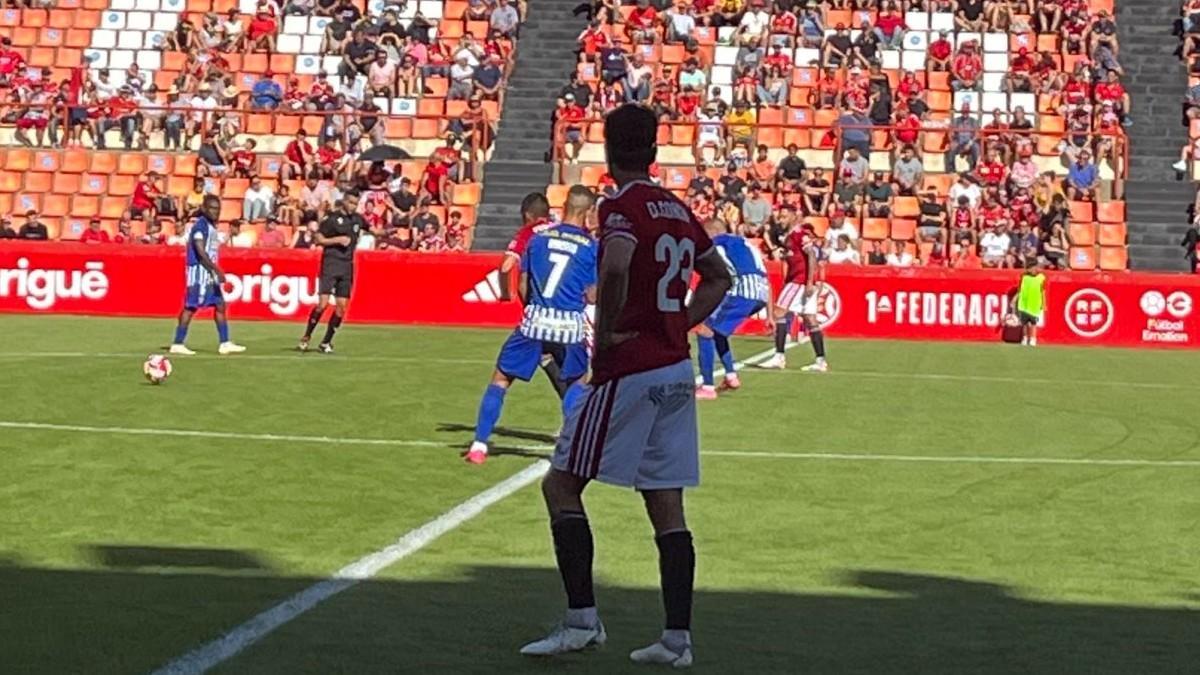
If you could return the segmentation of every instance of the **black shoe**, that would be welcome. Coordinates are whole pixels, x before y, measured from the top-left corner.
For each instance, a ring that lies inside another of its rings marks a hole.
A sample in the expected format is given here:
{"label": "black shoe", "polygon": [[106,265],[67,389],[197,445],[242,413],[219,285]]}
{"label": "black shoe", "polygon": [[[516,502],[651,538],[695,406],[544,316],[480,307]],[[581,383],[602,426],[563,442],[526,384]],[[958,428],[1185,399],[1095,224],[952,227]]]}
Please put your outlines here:
{"label": "black shoe", "polygon": [[321,353],[330,354],[334,354],[334,349],[331,343],[321,343],[318,348]]}

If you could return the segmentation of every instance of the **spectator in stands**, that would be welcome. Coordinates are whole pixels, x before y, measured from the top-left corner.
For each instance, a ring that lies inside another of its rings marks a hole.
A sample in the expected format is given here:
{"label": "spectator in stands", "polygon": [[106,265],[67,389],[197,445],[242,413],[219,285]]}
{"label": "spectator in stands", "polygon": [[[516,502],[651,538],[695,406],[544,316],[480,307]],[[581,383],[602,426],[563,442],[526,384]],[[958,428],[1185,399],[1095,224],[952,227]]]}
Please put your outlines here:
{"label": "spectator in stands", "polygon": [[255,151],[257,143],[253,138],[247,138],[243,143],[242,147],[235,149],[228,153],[227,159],[229,160],[231,175],[234,177],[249,178],[257,172],[257,155]]}
{"label": "spectator in stands", "polygon": [[983,233],[979,240],[979,244],[983,266],[989,268],[995,268],[1004,266],[1008,259],[1012,242],[1005,228],[1001,227]]}
{"label": "spectator in stands", "polygon": [[924,166],[922,161],[916,157],[914,146],[906,145],[901,148],[899,157],[892,166],[892,177],[897,195],[905,196],[915,196],[917,191],[923,183],[924,177]]}
{"label": "spectator in stands", "polygon": [[885,179],[885,172],[878,171],[873,174],[872,180],[866,185],[865,189],[867,216],[877,218],[887,218],[892,215],[895,195],[893,185]]}
{"label": "spectator in stands", "polygon": [[243,205],[242,212],[244,220],[248,222],[257,222],[265,219],[273,212],[274,191],[262,182],[261,178],[256,175],[250,179],[249,185],[243,196]]}
{"label": "spectator in stands", "polygon": [[[787,153],[775,168],[772,185],[775,191],[779,191],[782,185],[787,184],[796,190],[800,190],[807,170],[806,162],[798,155],[799,147],[794,143],[789,143],[786,149]],[[759,146],[762,148],[767,146]]]}
{"label": "spectator in stands", "polygon": [[946,243],[947,236],[948,216],[947,209],[940,199],[935,188],[930,188],[920,195],[919,206],[918,235],[922,241]]}
{"label": "spectator in stands", "polygon": [[101,219],[94,217],[90,219],[88,226],[81,234],[79,241],[84,244],[107,244],[112,243],[111,237],[107,231],[103,229]]}
{"label": "spectator in stands", "polygon": [[301,210],[298,198],[292,195],[290,188],[287,184],[280,184],[278,192],[273,202],[273,211],[272,216],[282,224],[293,227],[300,225],[301,221]]}
{"label": "spectator in stands", "polygon": [[788,77],[779,66],[771,66],[765,80],[757,85],[756,93],[759,104],[779,108],[787,104],[788,100]]}
{"label": "spectator in stands", "polygon": [[862,110],[847,110],[838,119],[837,124],[841,132],[842,145],[846,148],[856,150],[859,155],[870,157],[871,145],[872,121]]}
{"label": "spectator in stands", "polygon": [[831,264],[861,265],[860,253],[851,245],[851,240],[847,235],[841,234],[835,239],[833,248],[827,252],[827,260]]}
{"label": "spectator in stands", "polygon": [[1078,153],[1077,161],[1070,166],[1065,182],[1068,189],[1068,196],[1073,200],[1083,200],[1096,201],[1096,193],[1100,180],[1098,169],[1091,161],[1091,155],[1087,150],[1083,150]]}
{"label": "spectator in stands", "polygon": [[163,47],[165,51],[188,52],[198,47],[198,38],[196,28],[194,24],[187,14],[182,14],[179,19],[174,30],[165,33]]}
{"label": "spectator in stands", "polygon": [[255,236],[244,228],[245,222],[241,219],[235,219],[230,222],[227,242],[229,246],[236,248],[252,248],[255,243]]}
{"label": "spectator in stands", "polygon": [[938,37],[930,43],[927,52],[927,69],[931,72],[941,72],[951,70],[951,58],[953,54],[953,46],[949,38],[949,34],[944,30],[938,32]]}
{"label": "spectator in stands", "polygon": [[337,14],[326,25],[320,50],[321,55],[342,55],[349,43],[352,22],[347,14]]}
{"label": "spectator in stands", "polygon": [[203,129],[207,113],[217,108],[218,103],[212,92],[212,86],[206,82],[199,85],[196,95],[191,98],[188,107],[192,109],[191,123],[186,132],[184,140],[184,147],[190,147],[190,142],[193,137],[200,135]]}
{"label": "spectator in stands", "polygon": [[984,0],[958,0],[957,9],[955,13],[955,23],[957,31],[966,32],[985,32],[988,28],[985,13],[985,7]]}
{"label": "spectator in stands", "polygon": [[839,23],[835,26],[835,32],[824,40],[821,55],[821,67],[839,67],[847,63],[851,57],[852,43],[849,31],[845,24]]}
{"label": "spectator in stands", "polygon": [[904,34],[907,29],[904,15],[895,4],[890,4],[879,12],[874,29],[874,33],[881,43],[894,50],[902,48]]}
{"label": "spectator in stands", "polygon": [[436,225],[432,223],[427,223],[423,227],[415,248],[419,251],[435,253],[444,252],[447,247],[445,239],[440,233]]}
{"label": "spectator in stands", "polygon": [[738,167],[731,163],[726,166],[726,174],[722,175],[718,180],[719,194],[720,199],[730,202],[739,207],[744,199],[745,192],[748,186],[738,173]]}
{"label": "spectator in stands", "polygon": [[654,71],[646,62],[640,52],[636,52],[628,58],[623,82],[626,102],[646,103],[650,98],[652,93],[652,86]]}
{"label": "spectator in stands", "polygon": [[742,14],[734,35],[734,43],[742,49],[761,53],[761,50],[765,47],[771,22],[771,16],[764,8],[764,0],[750,0],[746,11]]}
{"label": "spectator in stands", "polygon": [[840,208],[835,208],[830,215],[830,222],[824,236],[827,245],[831,245],[841,236],[848,237],[852,243],[857,242],[859,235],[857,228],[846,217],[846,211]]}
{"label": "spectator in stands", "polygon": [[283,180],[290,180],[309,175],[315,168],[315,151],[307,139],[307,132],[302,128],[297,131],[293,140],[289,142],[285,148],[281,176]]}
{"label": "spectator in stands", "polygon": [[182,220],[175,223],[171,234],[164,239],[164,244],[170,246],[183,246],[187,244],[186,224]]}
{"label": "spectator in stands", "polygon": [[813,170],[811,177],[805,182],[803,189],[803,201],[805,208],[805,213],[809,215],[823,215],[829,206],[829,196],[832,186],[829,180],[825,178],[825,173],[823,168],[818,167]]}
{"label": "spectator in stands", "polygon": [[690,39],[698,24],[695,14],[695,7],[690,3],[678,1],[666,9],[663,15],[663,21],[665,28],[665,42],[669,44],[677,44],[686,42]]}
{"label": "spectator in stands", "polygon": [[982,191],[979,185],[971,174],[967,172],[958,173],[958,178],[953,185],[949,188],[948,195],[951,203],[957,202],[960,197],[966,197],[972,209],[978,206],[982,197]]}
{"label": "spectator in stands", "polygon": [[[485,61],[474,73],[474,88],[476,93],[488,100],[499,100],[503,82],[503,70],[501,69],[502,57],[497,54],[492,54]],[[587,108],[587,102],[581,102],[580,106]],[[571,74],[577,77],[577,73]],[[590,96],[590,89],[587,94]]]}
{"label": "spectator in stands", "polygon": [[801,11],[799,16],[801,43],[801,47],[820,49],[825,37],[825,24],[823,14],[813,3],[808,3]]}
{"label": "spectator in stands", "polygon": [[904,240],[895,240],[893,243],[893,251],[886,256],[886,264],[891,267],[911,267],[914,263],[914,257],[908,250],[908,242]]}
{"label": "spectator in stands", "polygon": [[838,166],[838,171],[835,190],[839,203],[845,208],[852,208],[861,205],[862,198],[864,189],[868,181],[869,163],[866,158],[861,155],[857,147],[850,146],[846,151]]}
{"label": "spectator in stands", "polygon": [[649,4],[648,0],[637,0],[636,5],[625,19],[625,32],[630,41],[635,44],[653,44],[659,40],[658,26],[659,20],[657,9]]}
{"label": "spectator in stands", "polygon": [[435,229],[440,228],[440,221],[437,215],[431,212],[430,207],[430,200],[427,196],[419,200],[418,204],[417,211],[412,220],[413,228],[419,233],[427,228],[432,225]]}
{"label": "spectator in stands", "polygon": [[763,194],[761,185],[756,182],[749,185],[749,193],[742,203],[741,208],[741,214],[743,222],[759,231],[766,225],[772,211],[772,204]]}
{"label": "spectator in stands", "polygon": [[[376,61],[378,51],[375,43],[368,39],[365,31],[359,27],[352,31],[352,40],[344,47],[342,60],[338,70],[339,74],[344,78],[353,78],[358,75],[367,76],[370,65]],[[386,51],[384,55],[386,60]]]}
{"label": "spectator in stands", "polygon": [[873,266],[881,266],[887,264],[887,256],[883,248],[881,240],[872,240],[870,244],[870,249],[867,256],[867,264]]}
{"label": "spectator in stands", "polygon": [[262,234],[258,237],[257,246],[262,248],[277,249],[287,248],[289,244],[288,238],[280,228],[277,219],[273,217],[269,217],[266,221]]}
{"label": "spectator in stands", "polygon": [[1047,265],[1053,269],[1066,269],[1068,265],[1068,253],[1070,246],[1070,242],[1065,230],[1064,225],[1061,221],[1054,221],[1049,232],[1042,241],[1041,248],[1041,254]]}
{"label": "spectator in stands", "polygon": [[579,35],[576,40],[579,46],[578,55],[580,63],[597,61],[601,49],[611,45],[611,40],[608,31],[608,26],[597,20],[591,20],[588,25]]}
{"label": "spectator in stands", "polygon": [[311,249],[315,247],[315,236],[320,226],[316,219],[305,222],[303,227],[296,228],[291,244],[291,248],[296,249]]}
{"label": "spectator in stands", "polygon": [[267,71],[252,85],[250,96],[251,107],[257,109],[273,110],[279,108],[283,100],[283,88],[274,79],[274,75],[271,71]]}
{"label": "spectator in stands", "polygon": [[449,198],[450,180],[449,176],[450,166],[442,162],[432,161],[427,164],[422,176],[419,197],[423,202],[429,202],[439,204],[449,204]]}
{"label": "spectator in stands", "polygon": [[447,95],[447,100],[466,100],[470,98],[474,90],[474,76],[475,68],[471,66],[467,55],[459,54],[456,58],[455,63],[450,68],[449,74],[451,82]]}
{"label": "spectator in stands", "polygon": [[[27,106],[20,108],[15,124],[14,140],[25,146],[42,146],[45,140],[46,130],[49,124],[48,117],[50,113],[47,109],[50,99],[49,95],[45,91],[38,89],[30,94],[26,99]],[[35,130],[35,140],[30,140],[28,133],[30,129]]]}
{"label": "spectator in stands", "polygon": [[135,185],[126,214],[129,218],[135,220],[153,220],[157,218],[159,213],[159,201],[167,197],[160,187],[161,176],[156,171],[150,171]]}
{"label": "spectator in stands", "polygon": [[18,231],[18,238],[24,240],[37,240],[44,241],[49,239],[49,231],[46,225],[40,221],[38,210],[32,209],[26,212],[26,221]]}
{"label": "spectator in stands", "polygon": [[245,47],[247,53],[258,50],[262,50],[273,54],[276,50],[276,36],[279,30],[275,4],[268,0],[259,0],[255,9],[254,17],[250,22]]}
{"label": "spectator in stands", "polygon": [[204,136],[197,152],[197,176],[223,176],[229,171],[225,155],[218,140],[216,131],[209,131]]}
{"label": "spectator in stands", "polygon": [[725,127],[727,152],[732,153],[736,146],[741,145],[748,147],[754,144],[755,126],[757,122],[757,114],[755,110],[750,108],[746,100],[736,100],[732,111],[727,114],[724,119]]}
{"label": "spectator in stands", "polygon": [[367,74],[366,93],[368,97],[381,97],[389,100],[397,95],[397,67],[395,62],[389,60],[386,50],[376,49],[374,58],[367,68]]}
{"label": "spectator in stands", "polygon": [[564,144],[564,152],[568,150],[565,157],[572,163],[576,163],[584,144],[584,128],[583,124],[588,112],[575,100],[574,94],[568,93],[563,97],[563,105],[558,111],[557,122],[562,125]]}
{"label": "spectator in stands", "polygon": [[950,84],[955,91],[977,90],[980,88],[983,71],[983,62],[977,48],[978,44],[975,40],[971,39],[965,41],[960,47],[952,62]]}
{"label": "spectator in stands", "polygon": [[492,11],[489,20],[489,25],[491,29],[498,32],[505,38],[517,38],[520,22],[520,17],[517,9],[509,3],[509,0],[496,0],[496,6]]}
{"label": "spectator in stands", "polygon": [[9,239],[16,239],[18,235],[16,231],[12,228],[11,220],[8,216],[0,217],[0,240]]}
{"label": "spectator in stands", "polygon": [[328,183],[321,181],[318,173],[314,172],[306,175],[305,183],[300,192],[299,199],[302,211],[301,215],[302,221],[321,221],[332,206],[334,201],[331,188]]}
{"label": "spectator in stands", "polygon": [[945,154],[944,163],[945,171],[950,172],[956,171],[956,160],[960,157],[966,157],[969,170],[973,170],[979,161],[981,149],[979,138],[980,125],[968,105],[964,103],[959,115],[952,120],[948,137],[948,147]]}
{"label": "spectator in stands", "polygon": [[[1185,258],[1189,266],[1189,270],[1195,273],[1200,273],[1200,214],[1192,222],[1181,241],[1180,244],[1185,250]],[[4,238],[1,233],[0,238]]]}

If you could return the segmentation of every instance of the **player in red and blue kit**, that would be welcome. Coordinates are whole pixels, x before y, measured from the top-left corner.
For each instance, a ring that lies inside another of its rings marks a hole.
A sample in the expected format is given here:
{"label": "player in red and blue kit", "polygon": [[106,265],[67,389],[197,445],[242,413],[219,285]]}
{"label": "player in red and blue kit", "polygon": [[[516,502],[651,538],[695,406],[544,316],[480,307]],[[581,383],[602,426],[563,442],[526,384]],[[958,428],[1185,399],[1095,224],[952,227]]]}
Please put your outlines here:
{"label": "player in red and blue kit", "polygon": [[810,372],[827,372],[829,368],[826,359],[824,335],[818,315],[820,307],[820,295],[823,284],[818,278],[821,253],[815,232],[810,224],[797,224],[785,237],[785,282],[775,303],[773,314],[776,320],[775,333],[775,354],[767,361],[760,364],[761,368],[782,369],[786,367],[786,340],[795,316],[799,315],[808,334],[816,357],[815,362],[801,369]]}
{"label": "player in red and blue kit", "polygon": [[473,442],[465,456],[469,463],[480,464],[486,461],[489,439],[501,415],[505,394],[515,379],[529,382],[547,355],[555,365],[556,388],[563,392],[564,418],[581,391],[581,387],[572,387],[588,372],[589,358],[585,343],[586,329],[585,307],[594,298],[597,266],[597,245],[584,226],[595,203],[594,192],[577,184],[568,191],[564,223],[542,227],[532,234],[520,259],[520,294],[525,304],[521,323],[501,348],[492,379],[481,400]]}
{"label": "player in red and blue kit", "polygon": [[729,339],[743,322],[762,311],[770,300],[770,287],[764,262],[756,247],[749,245],[743,237],[729,233],[727,227],[722,221],[711,219],[704,224],[705,230],[711,237],[715,248],[725,262],[733,281],[731,288],[715,312],[698,327],[698,359],[702,382],[696,389],[696,398],[700,400],[717,399],[714,374],[715,356],[720,356],[725,372],[721,388],[732,390],[741,387]]}
{"label": "player in red and blue kit", "polygon": [[223,355],[243,352],[246,348],[230,341],[225,304],[221,290],[225,275],[217,264],[220,242],[216,224],[221,208],[220,199],[212,194],[204,198],[199,215],[189,232],[186,257],[186,284],[184,306],[180,313],[173,342],[169,350],[172,355],[195,355],[194,351],[186,347],[185,343],[192,316],[201,308],[212,307],[220,343],[217,352]]}
{"label": "player in red and blue kit", "polygon": [[[699,484],[698,431],[688,331],[713,313],[732,283],[725,264],[714,251],[711,240],[686,205],[670,191],[650,181],[649,169],[656,160],[658,121],[653,110],[628,103],[608,114],[604,123],[605,149],[609,172],[620,188],[599,205],[600,243],[595,351],[591,381],[583,404],[569,412],[542,487],[550,518],[555,554],[567,597],[566,618],[550,635],[522,647],[522,655],[551,656],[602,644],[608,639],[596,606],[592,571],[594,543],[581,495],[592,479],[640,491],[655,534],[666,624],[658,640],[629,654],[632,661],[686,667],[693,663],[690,629],[695,562],[693,542],[684,517],[683,489]],[[687,297],[693,272],[702,276],[689,302]]]}

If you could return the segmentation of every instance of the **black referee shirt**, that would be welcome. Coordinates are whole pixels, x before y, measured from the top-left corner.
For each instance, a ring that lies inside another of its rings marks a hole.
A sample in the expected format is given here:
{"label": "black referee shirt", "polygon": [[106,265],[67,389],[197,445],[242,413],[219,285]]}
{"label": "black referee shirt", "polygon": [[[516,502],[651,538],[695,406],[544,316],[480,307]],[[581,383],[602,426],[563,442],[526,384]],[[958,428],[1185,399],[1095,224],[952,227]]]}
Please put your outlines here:
{"label": "black referee shirt", "polygon": [[357,213],[347,214],[339,209],[329,213],[321,223],[319,229],[322,236],[329,238],[341,236],[350,236],[350,246],[325,246],[322,258],[322,267],[345,266],[350,266],[353,262],[354,253],[360,233],[366,226],[364,219]]}

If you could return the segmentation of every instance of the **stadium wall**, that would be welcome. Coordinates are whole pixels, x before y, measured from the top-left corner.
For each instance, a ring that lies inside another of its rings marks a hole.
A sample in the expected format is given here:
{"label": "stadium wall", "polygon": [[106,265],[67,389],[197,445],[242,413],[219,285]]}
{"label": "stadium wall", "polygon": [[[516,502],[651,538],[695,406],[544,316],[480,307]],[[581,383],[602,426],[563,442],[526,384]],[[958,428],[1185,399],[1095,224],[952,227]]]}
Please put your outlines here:
{"label": "stadium wall", "polygon": [[[1021,272],[830,266],[820,302],[821,316],[831,335],[848,337],[999,341],[1010,302]],[[180,309],[184,277],[182,254],[179,248],[0,242],[0,312],[93,314],[115,316],[172,317]],[[1048,306],[1040,339],[1047,343],[1142,347],[1200,347],[1200,318],[1195,308],[1200,295],[1200,277],[1130,273],[1049,273]],[[357,276],[350,318],[355,321],[505,327],[515,325],[520,311],[517,303],[497,301],[496,254],[430,254],[395,252],[361,252],[356,261]],[[225,288],[231,316],[241,319],[301,320],[315,300],[318,253],[311,251],[251,249],[225,249],[220,262],[230,279]],[[751,334],[768,328],[761,322],[746,326]],[[779,268],[772,267],[773,284],[779,288]]]}

